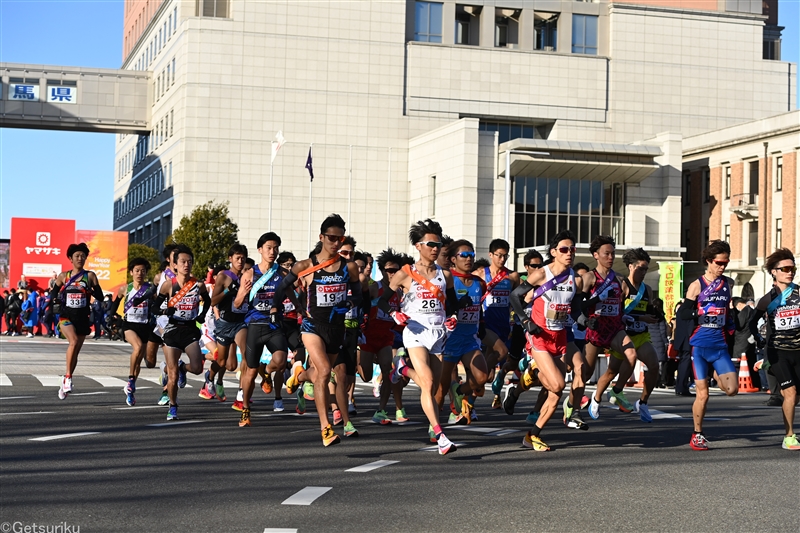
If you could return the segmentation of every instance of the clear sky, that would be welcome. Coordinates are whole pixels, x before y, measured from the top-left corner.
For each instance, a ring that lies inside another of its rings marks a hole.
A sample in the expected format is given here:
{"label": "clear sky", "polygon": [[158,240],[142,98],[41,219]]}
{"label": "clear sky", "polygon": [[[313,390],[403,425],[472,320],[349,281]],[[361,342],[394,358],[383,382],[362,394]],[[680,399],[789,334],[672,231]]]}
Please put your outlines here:
{"label": "clear sky", "polygon": [[[74,218],[79,229],[112,230],[114,158],[114,135],[108,134],[58,132],[0,128],[0,238],[9,238],[11,217]],[[0,0],[0,62],[43,64],[108,68],[119,68],[121,64],[123,0]],[[797,63],[800,52],[798,29],[800,25],[800,0],[780,0],[779,23],[784,26],[782,59]]]}

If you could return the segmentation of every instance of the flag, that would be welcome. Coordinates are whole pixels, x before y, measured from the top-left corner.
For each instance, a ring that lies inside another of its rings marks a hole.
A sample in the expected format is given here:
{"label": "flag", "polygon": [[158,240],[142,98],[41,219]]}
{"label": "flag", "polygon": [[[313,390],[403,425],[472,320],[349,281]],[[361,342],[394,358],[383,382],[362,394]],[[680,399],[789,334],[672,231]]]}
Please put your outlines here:
{"label": "flag", "polygon": [[308,171],[310,175],[310,181],[313,182],[314,177],[312,161],[312,149],[310,146],[306,164],[305,167]]}
{"label": "flag", "polygon": [[278,152],[285,142],[285,138],[280,130],[276,135],[277,142],[273,141],[271,144],[272,153],[271,154],[271,164],[273,164]]}
{"label": "flag", "polygon": [[374,258],[372,266],[371,274],[370,276],[372,280],[377,281],[381,281],[383,277],[378,265],[378,261]]}

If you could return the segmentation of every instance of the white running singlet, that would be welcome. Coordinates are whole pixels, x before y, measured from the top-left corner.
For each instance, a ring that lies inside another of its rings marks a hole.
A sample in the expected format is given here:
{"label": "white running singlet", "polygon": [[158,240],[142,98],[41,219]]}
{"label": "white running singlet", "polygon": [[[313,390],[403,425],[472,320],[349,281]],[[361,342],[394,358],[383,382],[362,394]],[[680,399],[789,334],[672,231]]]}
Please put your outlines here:
{"label": "white running singlet", "polygon": [[[574,273],[570,267],[569,276],[561,283],[557,284],[534,301],[531,316],[534,323],[550,331],[559,331],[569,327],[569,318],[571,307],[571,302],[575,293],[575,278]],[[549,266],[543,266],[546,277],[546,282],[554,278]]]}

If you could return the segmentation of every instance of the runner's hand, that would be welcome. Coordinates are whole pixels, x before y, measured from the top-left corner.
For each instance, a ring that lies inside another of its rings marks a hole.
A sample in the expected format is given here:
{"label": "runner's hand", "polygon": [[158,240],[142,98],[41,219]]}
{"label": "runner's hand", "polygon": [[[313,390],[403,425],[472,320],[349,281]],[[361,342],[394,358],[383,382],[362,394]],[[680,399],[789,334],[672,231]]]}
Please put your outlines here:
{"label": "runner's hand", "polygon": [[523,324],[527,333],[533,336],[538,336],[542,334],[542,328],[537,324],[531,320],[526,320]]}
{"label": "runner's hand", "polygon": [[458,323],[457,319],[458,318],[454,315],[446,319],[445,323],[444,321],[444,326],[447,331],[450,332],[454,331]]}
{"label": "runner's hand", "polygon": [[409,317],[405,314],[399,311],[393,311],[390,316],[395,320],[396,324],[403,326],[407,324]]}
{"label": "runner's hand", "polygon": [[597,326],[597,319],[593,317],[591,318],[585,316],[585,315],[581,314],[578,319],[577,323],[585,329],[595,330]]}
{"label": "runner's hand", "polygon": [[173,316],[176,312],[176,308],[174,307],[168,306],[164,311],[164,313],[163,314],[167,316]]}

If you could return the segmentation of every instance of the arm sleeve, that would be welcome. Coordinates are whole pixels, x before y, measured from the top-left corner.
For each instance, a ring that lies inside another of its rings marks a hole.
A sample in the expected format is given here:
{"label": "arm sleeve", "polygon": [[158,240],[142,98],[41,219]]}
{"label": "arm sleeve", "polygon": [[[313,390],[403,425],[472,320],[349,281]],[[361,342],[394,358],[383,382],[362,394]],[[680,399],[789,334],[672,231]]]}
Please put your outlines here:
{"label": "arm sleeve", "polygon": [[109,314],[112,315],[116,314],[119,308],[122,298],[118,296],[118,297],[114,299],[111,305],[109,310]]}
{"label": "arm sleeve", "polygon": [[360,281],[349,282],[350,297],[348,298],[352,304],[351,308],[357,307],[361,305],[364,299]]}
{"label": "arm sleeve", "polygon": [[695,300],[685,299],[678,311],[677,315],[680,320],[693,320],[696,318],[697,310],[697,303]]}
{"label": "arm sleeve", "polygon": [[390,315],[393,311],[390,304],[389,305],[389,300],[394,293],[387,287],[387,288],[379,298],[376,307],[388,315]]}
{"label": "arm sleeve", "polygon": [[372,299],[370,298],[369,287],[367,285],[366,290],[362,291],[362,314],[368,316],[371,311]]}
{"label": "arm sleeve", "polygon": [[513,290],[511,294],[510,303],[516,316],[519,317],[520,323],[523,323],[528,318],[526,315],[523,301],[527,293],[533,290],[533,286],[524,281]]}
{"label": "arm sleeve", "polygon": [[459,307],[457,293],[453,287],[447,288],[445,293],[446,295],[445,309],[447,316],[451,316],[457,312]]}
{"label": "arm sleeve", "polygon": [[97,301],[102,302],[104,299],[104,295],[99,283],[92,287],[92,295]]}
{"label": "arm sleeve", "polygon": [[[154,298],[152,303],[151,310],[154,315],[158,315],[165,314],[165,310],[161,308],[163,304],[169,298],[166,296],[161,294],[157,294]],[[135,302],[140,299],[135,299],[133,305],[139,305]],[[146,293],[142,298],[147,295]]]}
{"label": "arm sleeve", "polygon": [[289,272],[276,289],[273,300],[273,306],[281,310],[285,299],[285,295],[288,290],[292,290],[298,278],[294,272]]}

